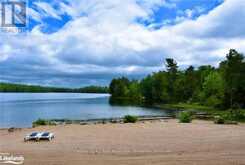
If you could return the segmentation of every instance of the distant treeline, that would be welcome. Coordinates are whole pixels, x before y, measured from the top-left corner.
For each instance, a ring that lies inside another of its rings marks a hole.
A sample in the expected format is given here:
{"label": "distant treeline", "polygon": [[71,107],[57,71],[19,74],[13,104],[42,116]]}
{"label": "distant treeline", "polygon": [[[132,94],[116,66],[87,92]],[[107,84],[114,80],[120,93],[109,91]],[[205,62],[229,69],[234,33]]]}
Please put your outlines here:
{"label": "distant treeline", "polygon": [[81,88],[74,88],[76,89],[68,88],[62,88],[52,87],[48,87],[33,85],[14,84],[11,83],[0,83],[0,92],[25,92],[40,93],[57,92],[62,92],[66,93],[70,92],[77,93],[108,93],[108,87],[92,86],[85,87]]}
{"label": "distant treeline", "polygon": [[179,70],[177,63],[174,59],[169,58],[165,60],[166,70],[151,74],[141,80],[130,80],[124,77],[111,80],[109,89],[112,96],[110,101],[121,100],[127,100],[133,103],[165,104],[186,103],[194,103],[222,109],[235,108],[245,108],[245,59],[243,55],[232,49],[227,55],[225,60],[220,63],[218,68],[207,65],[201,66],[197,68],[190,66],[185,70]]}
{"label": "distant treeline", "polygon": [[94,86],[90,86],[86,87],[76,89],[73,89],[74,92],[85,93],[109,93],[109,88],[108,87]]}

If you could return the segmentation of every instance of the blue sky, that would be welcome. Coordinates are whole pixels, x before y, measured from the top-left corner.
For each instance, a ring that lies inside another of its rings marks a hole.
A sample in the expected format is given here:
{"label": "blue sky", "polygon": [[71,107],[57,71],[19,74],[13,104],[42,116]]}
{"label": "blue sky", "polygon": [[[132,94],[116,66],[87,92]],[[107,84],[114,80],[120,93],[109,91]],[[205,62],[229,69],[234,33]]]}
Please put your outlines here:
{"label": "blue sky", "polygon": [[90,85],[107,85],[114,76],[127,76],[131,78],[140,78],[152,72],[164,69],[163,62],[164,58],[171,57],[176,59],[181,68],[191,65],[197,66],[210,64],[216,66],[223,59],[230,48],[234,48],[241,52],[245,52],[245,8],[245,4],[244,0],[134,0],[75,0],[71,1],[65,0],[29,0],[27,11],[29,22],[26,34],[12,34],[0,32],[1,39],[0,44],[0,81],[8,82],[34,84],[54,86],[76,87]]}
{"label": "blue sky", "polygon": [[[154,9],[153,9],[151,15],[150,13],[150,18],[145,19],[144,17],[135,18],[135,20],[142,24],[146,26],[150,26],[155,24],[154,28],[160,28],[165,25],[173,25],[180,22],[174,20],[179,17],[183,19],[187,17],[192,18],[190,19],[195,19],[202,15],[202,14],[206,14],[213,9],[223,3],[223,0],[177,0],[175,1],[167,0],[164,2],[169,4],[169,6],[164,6],[166,5],[161,6],[161,4]],[[59,13],[60,19],[49,14],[47,14],[47,8],[43,5],[37,5],[40,4],[47,3],[55,10],[57,11],[61,10],[61,5],[59,5],[63,3],[70,6],[69,1],[63,0],[65,1],[35,0],[30,0],[29,3],[29,7],[40,14],[43,17],[41,21],[42,22],[35,20],[35,18],[30,17],[29,28],[28,30],[32,30],[35,26],[42,25],[41,29],[43,33],[52,33],[56,32],[61,28],[68,22],[72,20],[72,16],[67,13]],[[144,1],[138,0],[137,3],[141,6],[144,2]],[[81,16],[86,16],[86,12],[81,14]]]}

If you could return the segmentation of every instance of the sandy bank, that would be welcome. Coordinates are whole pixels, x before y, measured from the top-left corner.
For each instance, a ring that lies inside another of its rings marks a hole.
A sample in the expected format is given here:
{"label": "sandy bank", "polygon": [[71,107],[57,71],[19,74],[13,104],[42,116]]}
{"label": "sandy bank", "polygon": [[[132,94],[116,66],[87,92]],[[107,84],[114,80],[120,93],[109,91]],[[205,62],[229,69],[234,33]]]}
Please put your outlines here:
{"label": "sandy bank", "polygon": [[[211,122],[205,121],[195,121],[191,124],[181,124],[174,120],[166,120],[161,122],[158,121],[133,124],[121,124],[77,125],[65,125],[42,127],[27,129],[21,129],[9,134],[7,130],[0,130],[0,152],[18,154],[24,155],[25,159],[25,164],[30,165],[63,165],[112,164],[166,164],[170,165],[175,164],[190,164],[217,165],[245,164],[245,124],[233,125],[216,125]],[[54,132],[56,137],[53,141],[49,142],[42,141],[40,142],[23,142],[23,137],[28,133],[34,131],[45,131]]]}

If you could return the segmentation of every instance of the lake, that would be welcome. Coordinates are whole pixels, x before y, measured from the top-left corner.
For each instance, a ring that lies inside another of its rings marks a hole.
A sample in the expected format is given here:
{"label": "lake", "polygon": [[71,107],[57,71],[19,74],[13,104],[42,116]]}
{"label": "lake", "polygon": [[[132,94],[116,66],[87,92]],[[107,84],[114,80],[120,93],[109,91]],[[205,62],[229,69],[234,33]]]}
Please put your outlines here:
{"label": "lake", "polygon": [[40,118],[45,119],[66,119],[75,120],[98,119],[105,118],[122,117],[126,115],[140,115],[138,116],[147,115],[169,115],[173,112],[151,108],[147,108],[130,106],[113,106],[109,104],[109,94],[102,94],[60,93],[0,93],[0,128],[19,127],[32,127],[32,122]]}

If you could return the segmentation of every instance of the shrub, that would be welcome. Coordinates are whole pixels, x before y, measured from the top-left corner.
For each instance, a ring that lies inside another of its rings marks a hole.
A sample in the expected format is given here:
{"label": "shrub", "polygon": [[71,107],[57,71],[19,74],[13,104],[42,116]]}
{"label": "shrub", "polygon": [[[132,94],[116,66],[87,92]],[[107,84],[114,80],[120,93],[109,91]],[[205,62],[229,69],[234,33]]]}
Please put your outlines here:
{"label": "shrub", "polygon": [[217,108],[221,106],[222,102],[223,101],[215,96],[211,96],[208,98],[207,99],[205,103],[205,105],[212,107],[213,107]]}
{"label": "shrub", "polygon": [[47,120],[41,119],[39,119],[35,121],[32,123],[33,128],[34,127],[41,126],[50,125],[54,125],[56,124],[52,122]]}
{"label": "shrub", "polygon": [[47,125],[47,121],[43,119],[38,119],[37,121],[33,122],[33,124],[40,125]]}
{"label": "shrub", "polygon": [[224,115],[223,113],[223,119],[224,117],[225,121],[245,121],[245,114],[243,110],[232,110],[228,112],[227,111]]}
{"label": "shrub", "polygon": [[179,122],[182,123],[191,123],[192,121],[192,116],[190,112],[180,112],[178,118],[179,118]]}
{"label": "shrub", "polygon": [[232,120],[239,121],[244,121],[245,119],[245,112],[242,110],[234,110],[230,112],[231,118]]}
{"label": "shrub", "polygon": [[126,115],[124,118],[124,123],[136,123],[138,119],[136,116]]}
{"label": "shrub", "polygon": [[217,124],[225,124],[225,117],[223,116],[215,116],[214,119],[214,123]]}

